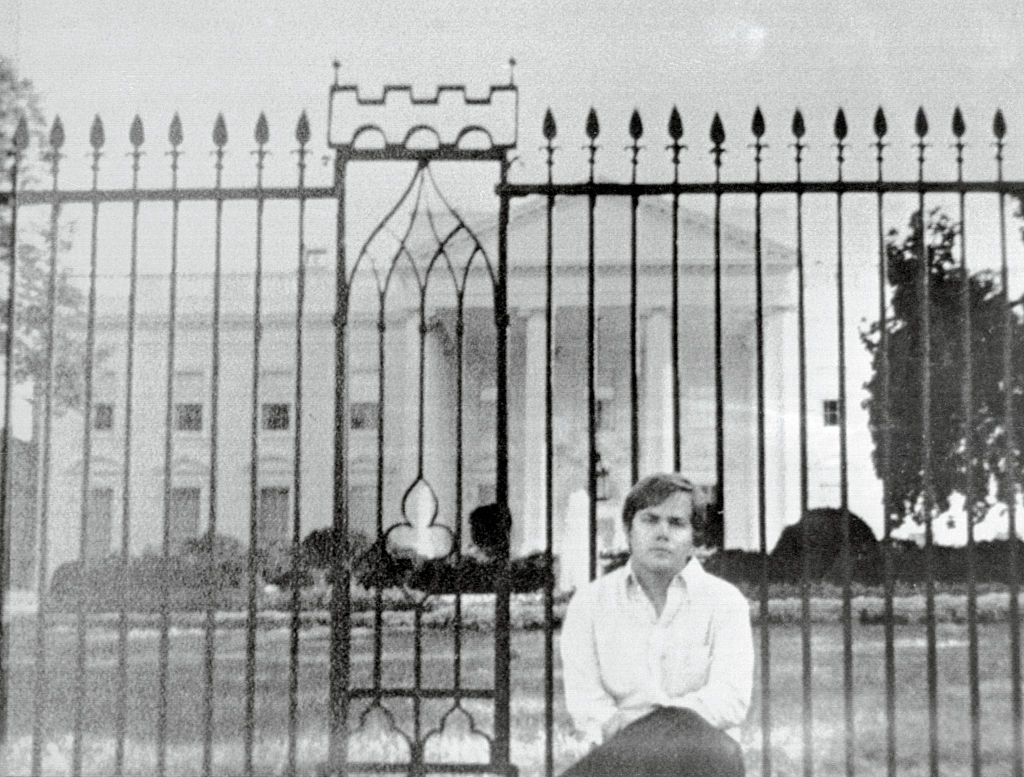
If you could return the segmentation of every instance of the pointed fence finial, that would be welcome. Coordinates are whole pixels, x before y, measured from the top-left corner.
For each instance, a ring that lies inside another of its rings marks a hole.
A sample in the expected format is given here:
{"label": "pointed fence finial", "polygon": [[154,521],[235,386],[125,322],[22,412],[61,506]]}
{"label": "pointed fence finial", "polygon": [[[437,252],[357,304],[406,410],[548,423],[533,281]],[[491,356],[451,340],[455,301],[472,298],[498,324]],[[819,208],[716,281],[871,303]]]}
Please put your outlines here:
{"label": "pointed fence finial", "polygon": [[596,111],[593,107],[589,110],[585,128],[586,134],[591,141],[596,140],[600,131],[600,127]]}
{"label": "pointed fence finial", "polygon": [[550,142],[550,141],[554,140],[557,134],[557,125],[550,108],[548,108],[545,113],[542,126],[542,132],[545,139]]}
{"label": "pointed fence finial", "polygon": [[955,137],[959,139],[965,134],[966,128],[965,122],[959,106],[956,106],[952,119],[952,131]]}
{"label": "pointed fence finial", "polygon": [[792,121],[791,128],[792,133],[798,140],[802,139],[806,132],[805,123],[801,112],[798,108],[794,114]]}
{"label": "pointed fence finial", "polygon": [[517,64],[517,60],[514,56],[510,56],[508,61],[509,67],[509,86],[515,86],[515,68]]}
{"label": "pointed fence finial", "polygon": [[23,115],[19,119],[13,138],[13,149],[16,154],[21,154],[27,149],[29,142],[29,135],[27,118]]}
{"label": "pointed fence finial", "polygon": [[641,118],[637,109],[634,109],[629,122],[629,135],[634,141],[638,141],[643,136],[643,126]]}
{"label": "pointed fence finial", "polygon": [[296,140],[302,145],[308,143],[311,137],[310,125],[306,111],[303,110],[297,122],[295,133]]}
{"label": "pointed fence finial", "polygon": [[142,120],[137,113],[133,120],[130,128],[129,137],[131,145],[137,150],[144,142],[145,137]]}
{"label": "pointed fence finial", "polygon": [[103,146],[105,142],[105,134],[103,124],[98,114],[94,116],[94,120],[91,126],[89,141],[95,152],[98,152]]}
{"label": "pointed fence finial", "polygon": [[212,135],[213,141],[218,149],[222,149],[226,144],[228,139],[228,135],[224,118],[222,113],[219,113],[215,121]]}
{"label": "pointed fence finial", "polygon": [[182,124],[178,113],[176,112],[173,117],[169,130],[169,141],[175,149],[183,142],[183,135]]}
{"label": "pointed fence finial", "polygon": [[673,106],[668,123],[668,133],[671,139],[677,144],[683,136],[684,132],[683,124],[680,115],[676,106]]}
{"label": "pointed fence finial", "polygon": [[334,86],[339,86],[340,70],[341,64],[339,59],[334,59],[332,63],[332,67],[334,72]]}
{"label": "pointed fence finial", "polygon": [[721,147],[725,140],[726,136],[723,124],[718,113],[715,113],[710,130],[710,138],[715,147]]}
{"label": "pointed fence finial", "polygon": [[848,126],[844,110],[839,107],[834,122],[833,129],[836,139],[841,143],[844,141],[848,133]]}
{"label": "pointed fence finial", "polygon": [[926,116],[922,106],[918,110],[916,114],[914,127],[915,133],[921,140],[928,134],[929,128]]}
{"label": "pointed fence finial", "polygon": [[1003,113],[1001,109],[997,109],[993,121],[993,134],[998,140],[1002,141],[1006,134],[1007,128]]}
{"label": "pointed fence finial", "polygon": [[254,134],[254,138],[258,144],[262,146],[268,142],[269,138],[269,128],[265,113],[261,112],[256,123]]}
{"label": "pointed fence finial", "polygon": [[[49,136],[49,144],[54,151],[58,151],[63,145],[65,141],[65,133],[61,119],[58,114],[54,119]],[[26,137],[27,135],[27,124],[26,126]]]}
{"label": "pointed fence finial", "polygon": [[765,134],[765,119],[758,105],[755,110],[752,120],[751,127],[752,134],[759,140]]}
{"label": "pointed fence finial", "polygon": [[887,134],[887,121],[882,107],[879,107],[876,112],[874,117],[873,128],[875,134],[879,141]]}

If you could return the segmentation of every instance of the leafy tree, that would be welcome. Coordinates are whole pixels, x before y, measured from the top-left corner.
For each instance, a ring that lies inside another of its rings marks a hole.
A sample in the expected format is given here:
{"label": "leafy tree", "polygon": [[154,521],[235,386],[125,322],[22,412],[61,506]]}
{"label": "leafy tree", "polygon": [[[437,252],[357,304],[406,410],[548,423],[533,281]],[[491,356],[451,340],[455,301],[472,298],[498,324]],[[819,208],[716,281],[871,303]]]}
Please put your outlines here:
{"label": "leafy tree", "polygon": [[[49,326],[51,257],[69,250],[71,227],[65,226],[54,234],[48,222],[42,225],[26,220],[39,217],[39,209],[19,210],[16,276],[13,381],[20,384],[31,381],[35,389],[35,403],[37,408],[48,378],[47,359],[47,339]],[[19,120],[25,118],[32,141],[19,160],[18,186],[38,185],[54,157],[32,84],[28,79],[19,78],[11,60],[0,56],[0,153],[4,174],[0,179],[0,190],[10,192],[14,139]],[[84,296],[82,290],[70,281],[66,272],[58,269],[54,287],[54,360],[53,387],[56,409],[81,405],[83,392],[84,338]],[[13,237],[11,208],[0,206],[0,269],[5,283],[9,273]],[[0,339],[5,338],[9,311],[9,296],[4,293],[0,303]],[[44,149],[41,158],[34,157],[32,149]],[[57,139],[62,132],[59,126],[54,129]]]}
{"label": "leafy tree", "polygon": [[[861,336],[872,357],[873,376],[865,385],[870,397],[863,403],[868,411],[876,473],[887,485],[886,513],[898,524],[910,514],[920,521],[920,501],[925,492],[922,413],[923,336],[921,279],[921,247],[925,256],[930,310],[930,399],[931,475],[936,508],[945,510],[954,489],[966,495],[966,504],[977,520],[994,481],[1000,500],[1012,493],[1010,482],[1020,480],[1024,434],[1024,406],[1019,399],[1024,389],[1024,328],[1018,307],[1011,307],[1012,369],[1015,471],[1007,474],[1003,351],[1007,298],[996,272],[981,270],[967,277],[957,258],[959,226],[939,209],[932,209],[923,221],[920,213],[912,214],[906,232],[890,231],[885,246],[891,295],[886,325],[889,395],[885,402],[881,321],[874,322]],[[966,429],[963,399],[963,379],[968,365],[963,341],[965,323],[962,295],[966,291],[969,299],[971,359],[971,430]]]}

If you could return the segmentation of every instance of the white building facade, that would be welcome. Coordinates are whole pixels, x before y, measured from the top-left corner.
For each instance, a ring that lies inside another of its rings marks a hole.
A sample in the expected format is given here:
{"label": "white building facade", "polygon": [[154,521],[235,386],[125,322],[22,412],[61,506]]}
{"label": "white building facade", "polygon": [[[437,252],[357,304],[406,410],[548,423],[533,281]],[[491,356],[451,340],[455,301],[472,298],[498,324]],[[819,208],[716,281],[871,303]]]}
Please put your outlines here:
{"label": "white building facade", "polygon": [[[96,331],[97,351],[90,450],[85,456],[83,417],[71,411],[55,422],[47,531],[49,570],[84,553],[91,559],[118,552],[126,540],[132,553],[162,552],[165,533],[171,549],[211,528],[247,543],[254,516],[260,543],[290,543],[297,519],[301,537],[333,521],[336,284],[332,257],[321,254],[304,268],[301,398],[297,395],[297,272],[261,276],[258,363],[254,371],[254,274],[225,275],[221,280],[217,379],[214,391],[213,275],[195,273],[177,278],[173,362],[169,367],[170,282],[166,275],[140,277],[134,328],[132,399],[128,401],[126,283],[101,284]],[[439,283],[423,292],[415,268],[430,252],[412,250],[390,279],[382,316],[373,274],[365,267],[352,281],[348,323],[348,491],[350,528],[370,536],[401,523],[423,553],[443,553],[473,507],[494,500],[496,476],[496,384],[493,268],[495,221],[478,221],[475,231],[492,267],[479,258],[465,272],[461,296]],[[587,203],[578,197],[555,206],[551,299],[553,314],[551,440],[546,436],[546,208],[530,200],[513,209],[508,228],[508,459],[514,554],[544,549],[548,495],[544,488],[548,447],[553,461],[552,526],[555,553],[569,558],[587,527],[579,523],[579,498],[587,483]],[[631,375],[636,364],[640,475],[673,467],[671,209],[661,199],[642,199],[638,212],[636,358],[630,352],[629,199],[608,197],[599,207],[595,272],[597,447],[608,473],[608,499],[598,504],[599,549],[622,546],[617,516],[631,477]],[[723,223],[721,233],[725,547],[760,548],[756,301],[753,234]],[[800,490],[797,278],[792,250],[763,241],[764,464],[766,544],[771,549],[783,527],[799,518]],[[679,212],[678,344],[681,470],[712,493],[717,485],[713,221],[685,208]],[[838,503],[838,434],[829,415],[838,391],[827,361],[808,382],[809,481],[812,506]],[[880,527],[879,491],[870,463],[866,429],[851,436],[851,508]],[[832,309],[821,294],[808,314],[808,350],[815,349]]]}

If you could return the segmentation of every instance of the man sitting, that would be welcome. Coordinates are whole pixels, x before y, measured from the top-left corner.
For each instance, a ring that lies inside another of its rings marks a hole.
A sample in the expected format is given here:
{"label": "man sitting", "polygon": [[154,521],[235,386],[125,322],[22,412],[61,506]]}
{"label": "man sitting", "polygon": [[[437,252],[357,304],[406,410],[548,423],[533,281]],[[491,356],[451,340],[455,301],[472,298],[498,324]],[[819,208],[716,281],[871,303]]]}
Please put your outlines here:
{"label": "man sitting", "polygon": [[562,777],[654,777],[743,777],[744,765],[738,742],[738,727],[747,715],[750,703],[754,658],[748,603],[733,585],[706,572],[693,554],[706,526],[706,509],[692,483],[678,474],[655,474],[640,480],[626,496],[622,516],[630,551],[629,562],[578,590],[569,605],[560,637],[567,707],[578,729],[593,749],[564,773]]}

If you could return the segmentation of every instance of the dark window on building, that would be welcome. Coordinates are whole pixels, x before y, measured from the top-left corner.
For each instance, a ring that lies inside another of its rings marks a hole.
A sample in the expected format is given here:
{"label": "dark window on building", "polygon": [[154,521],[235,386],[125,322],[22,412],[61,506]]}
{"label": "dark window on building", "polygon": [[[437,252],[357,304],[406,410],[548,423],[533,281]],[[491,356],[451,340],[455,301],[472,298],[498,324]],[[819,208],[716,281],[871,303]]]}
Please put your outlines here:
{"label": "dark window on building", "polygon": [[175,429],[179,431],[202,431],[203,427],[203,405],[199,403],[180,403],[175,405]]}
{"label": "dark window on building", "polygon": [[840,422],[840,416],[839,401],[832,399],[823,400],[823,422],[825,426],[838,426]]}
{"label": "dark window on building", "polygon": [[379,407],[377,402],[355,402],[350,405],[351,411],[351,428],[354,430],[374,430],[377,428],[379,416]]}
{"label": "dark window on building", "polygon": [[113,429],[114,407],[112,403],[96,403],[93,409],[93,429],[97,431],[109,431]]}
{"label": "dark window on building", "polygon": [[290,405],[286,403],[264,403],[262,406],[262,429],[270,431],[280,431],[290,429]]}

